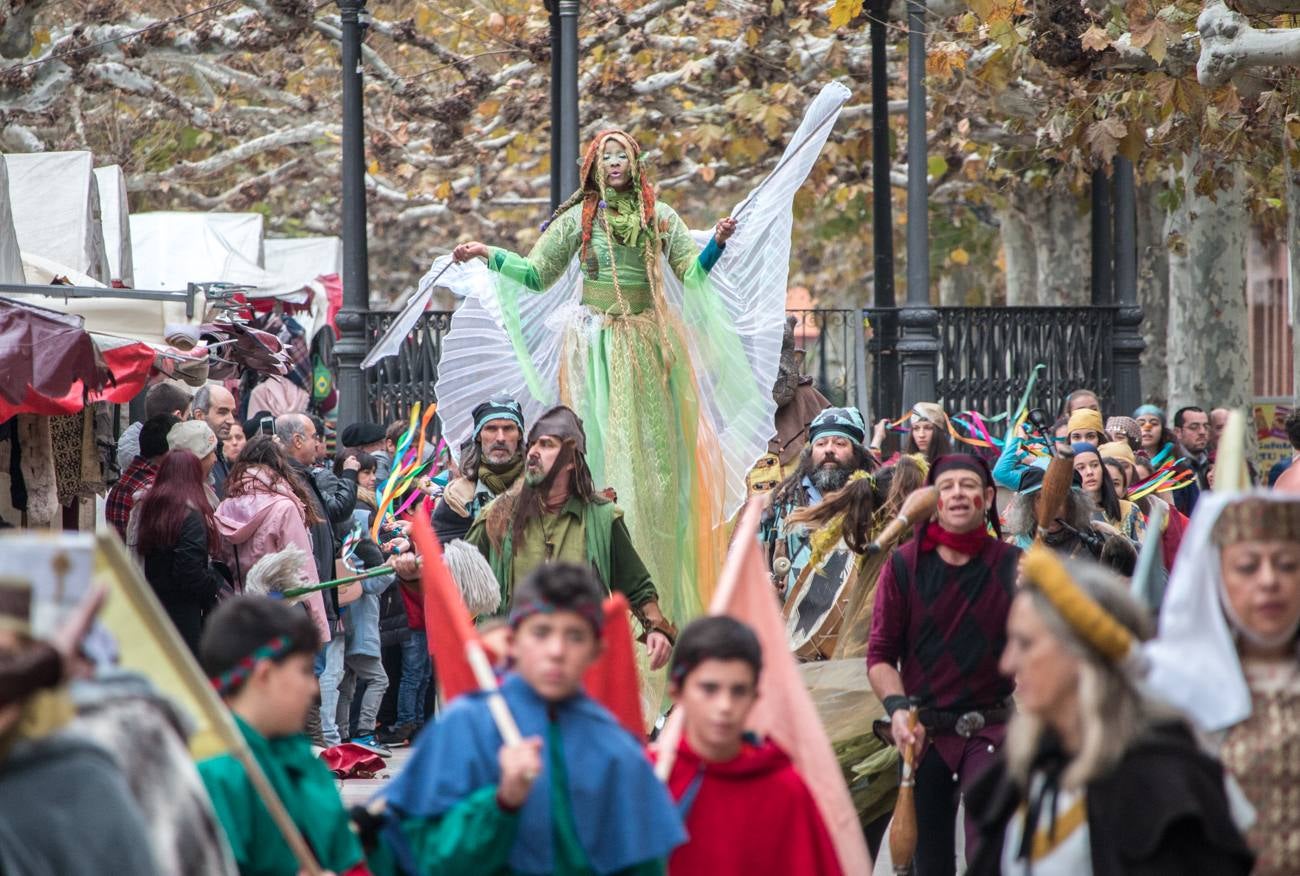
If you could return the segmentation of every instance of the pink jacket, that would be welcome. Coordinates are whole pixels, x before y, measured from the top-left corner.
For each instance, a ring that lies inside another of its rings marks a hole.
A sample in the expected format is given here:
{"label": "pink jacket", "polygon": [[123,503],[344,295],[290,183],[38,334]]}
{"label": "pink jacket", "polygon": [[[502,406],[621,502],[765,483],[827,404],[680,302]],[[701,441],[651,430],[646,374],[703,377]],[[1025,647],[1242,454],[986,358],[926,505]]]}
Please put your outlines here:
{"label": "pink jacket", "polygon": [[[289,545],[298,546],[308,557],[303,569],[303,585],[319,584],[309,531],[306,526],[303,506],[286,483],[260,467],[249,469],[261,486],[257,491],[221,501],[215,513],[215,520],[222,537],[222,559],[236,576],[241,590],[248,571],[264,556],[277,552]],[[322,642],[328,642],[331,638],[322,595],[315,592],[303,600],[316,624]]]}

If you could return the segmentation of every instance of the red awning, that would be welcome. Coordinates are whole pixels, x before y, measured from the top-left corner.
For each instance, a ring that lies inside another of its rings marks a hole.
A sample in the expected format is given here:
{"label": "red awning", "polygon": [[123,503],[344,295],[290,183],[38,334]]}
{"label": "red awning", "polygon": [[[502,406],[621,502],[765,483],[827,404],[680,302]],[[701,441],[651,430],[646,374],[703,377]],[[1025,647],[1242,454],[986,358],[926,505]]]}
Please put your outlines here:
{"label": "red awning", "polygon": [[95,401],[126,403],[145,386],[154,363],[156,352],[147,344],[128,341],[120,345],[97,345],[93,337],[83,330],[83,318],[0,298],[0,423],[19,413],[54,415],[73,414]]}

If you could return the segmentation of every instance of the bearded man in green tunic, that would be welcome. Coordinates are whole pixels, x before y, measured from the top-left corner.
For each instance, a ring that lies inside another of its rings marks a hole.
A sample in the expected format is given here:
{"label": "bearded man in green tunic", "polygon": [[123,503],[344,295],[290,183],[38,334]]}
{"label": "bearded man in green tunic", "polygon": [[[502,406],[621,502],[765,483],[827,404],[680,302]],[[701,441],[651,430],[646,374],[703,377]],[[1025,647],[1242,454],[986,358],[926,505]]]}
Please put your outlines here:
{"label": "bearded man in green tunic", "polygon": [[592,566],[606,590],[623,593],[642,627],[651,669],[662,668],[670,655],[675,630],[660,610],[656,586],[633,544],[621,512],[608,496],[597,492],[586,459],[586,438],[581,419],[570,409],[561,405],[546,412],[531,429],[527,442],[527,461],[523,480],[486,507],[465,538],[486,556],[501,587],[503,607],[511,606],[514,584],[543,563],[568,562]]}

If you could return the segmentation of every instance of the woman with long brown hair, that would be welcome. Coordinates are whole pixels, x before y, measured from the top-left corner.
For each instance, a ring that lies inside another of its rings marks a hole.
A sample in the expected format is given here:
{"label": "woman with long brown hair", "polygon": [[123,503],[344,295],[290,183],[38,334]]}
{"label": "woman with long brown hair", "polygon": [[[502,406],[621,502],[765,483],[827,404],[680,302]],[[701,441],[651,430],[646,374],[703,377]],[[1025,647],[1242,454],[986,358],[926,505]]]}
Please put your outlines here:
{"label": "woman with long brown hair", "polygon": [[163,458],[153,484],[140,503],[136,550],[143,562],[146,577],[172,621],[189,647],[196,654],[204,617],[215,606],[220,590],[231,582],[211,564],[220,544],[217,528],[206,493],[203,467],[198,457],[188,450],[170,450]]}
{"label": "woman with long brown hair", "polygon": [[[248,442],[227,479],[226,496],[217,509],[215,519],[223,541],[221,555],[233,573],[238,588],[242,590],[248,572],[259,559],[291,545],[300,548],[308,557],[302,568],[305,585],[319,582],[308,527],[319,522],[301,484],[280,447],[271,436],[260,436]],[[321,593],[313,593],[304,600],[324,642],[331,638]]]}

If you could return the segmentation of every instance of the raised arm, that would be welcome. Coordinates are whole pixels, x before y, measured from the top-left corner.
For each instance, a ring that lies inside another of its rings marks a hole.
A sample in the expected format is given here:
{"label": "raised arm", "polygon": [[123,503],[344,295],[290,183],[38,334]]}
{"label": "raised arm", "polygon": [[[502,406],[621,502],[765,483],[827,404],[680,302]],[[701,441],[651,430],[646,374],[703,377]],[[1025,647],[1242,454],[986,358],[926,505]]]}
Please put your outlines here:
{"label": "raised arm", "polygon": [[580,243],[579,206],[567,211],[550,224],[527,255],[522,256],[504,248],[488,246],[477,241],[459,244],[452,253],[457,262],[476,257],[485,257],[489,268],[535,292],[545,291],[563,275]]}
{"label": "raised arm", "polygon": [[687,272],[697,266],[706,274],[711,270],[723,253],[727,241],[736,228],[736,221],[729,218],[722,219],[717,223],[713,237],[702,251],[698,249],[685,223],[676,212],[660,202],[660,222],[666,222],[665,251],[671,269],[679,279],[684,279]]}

